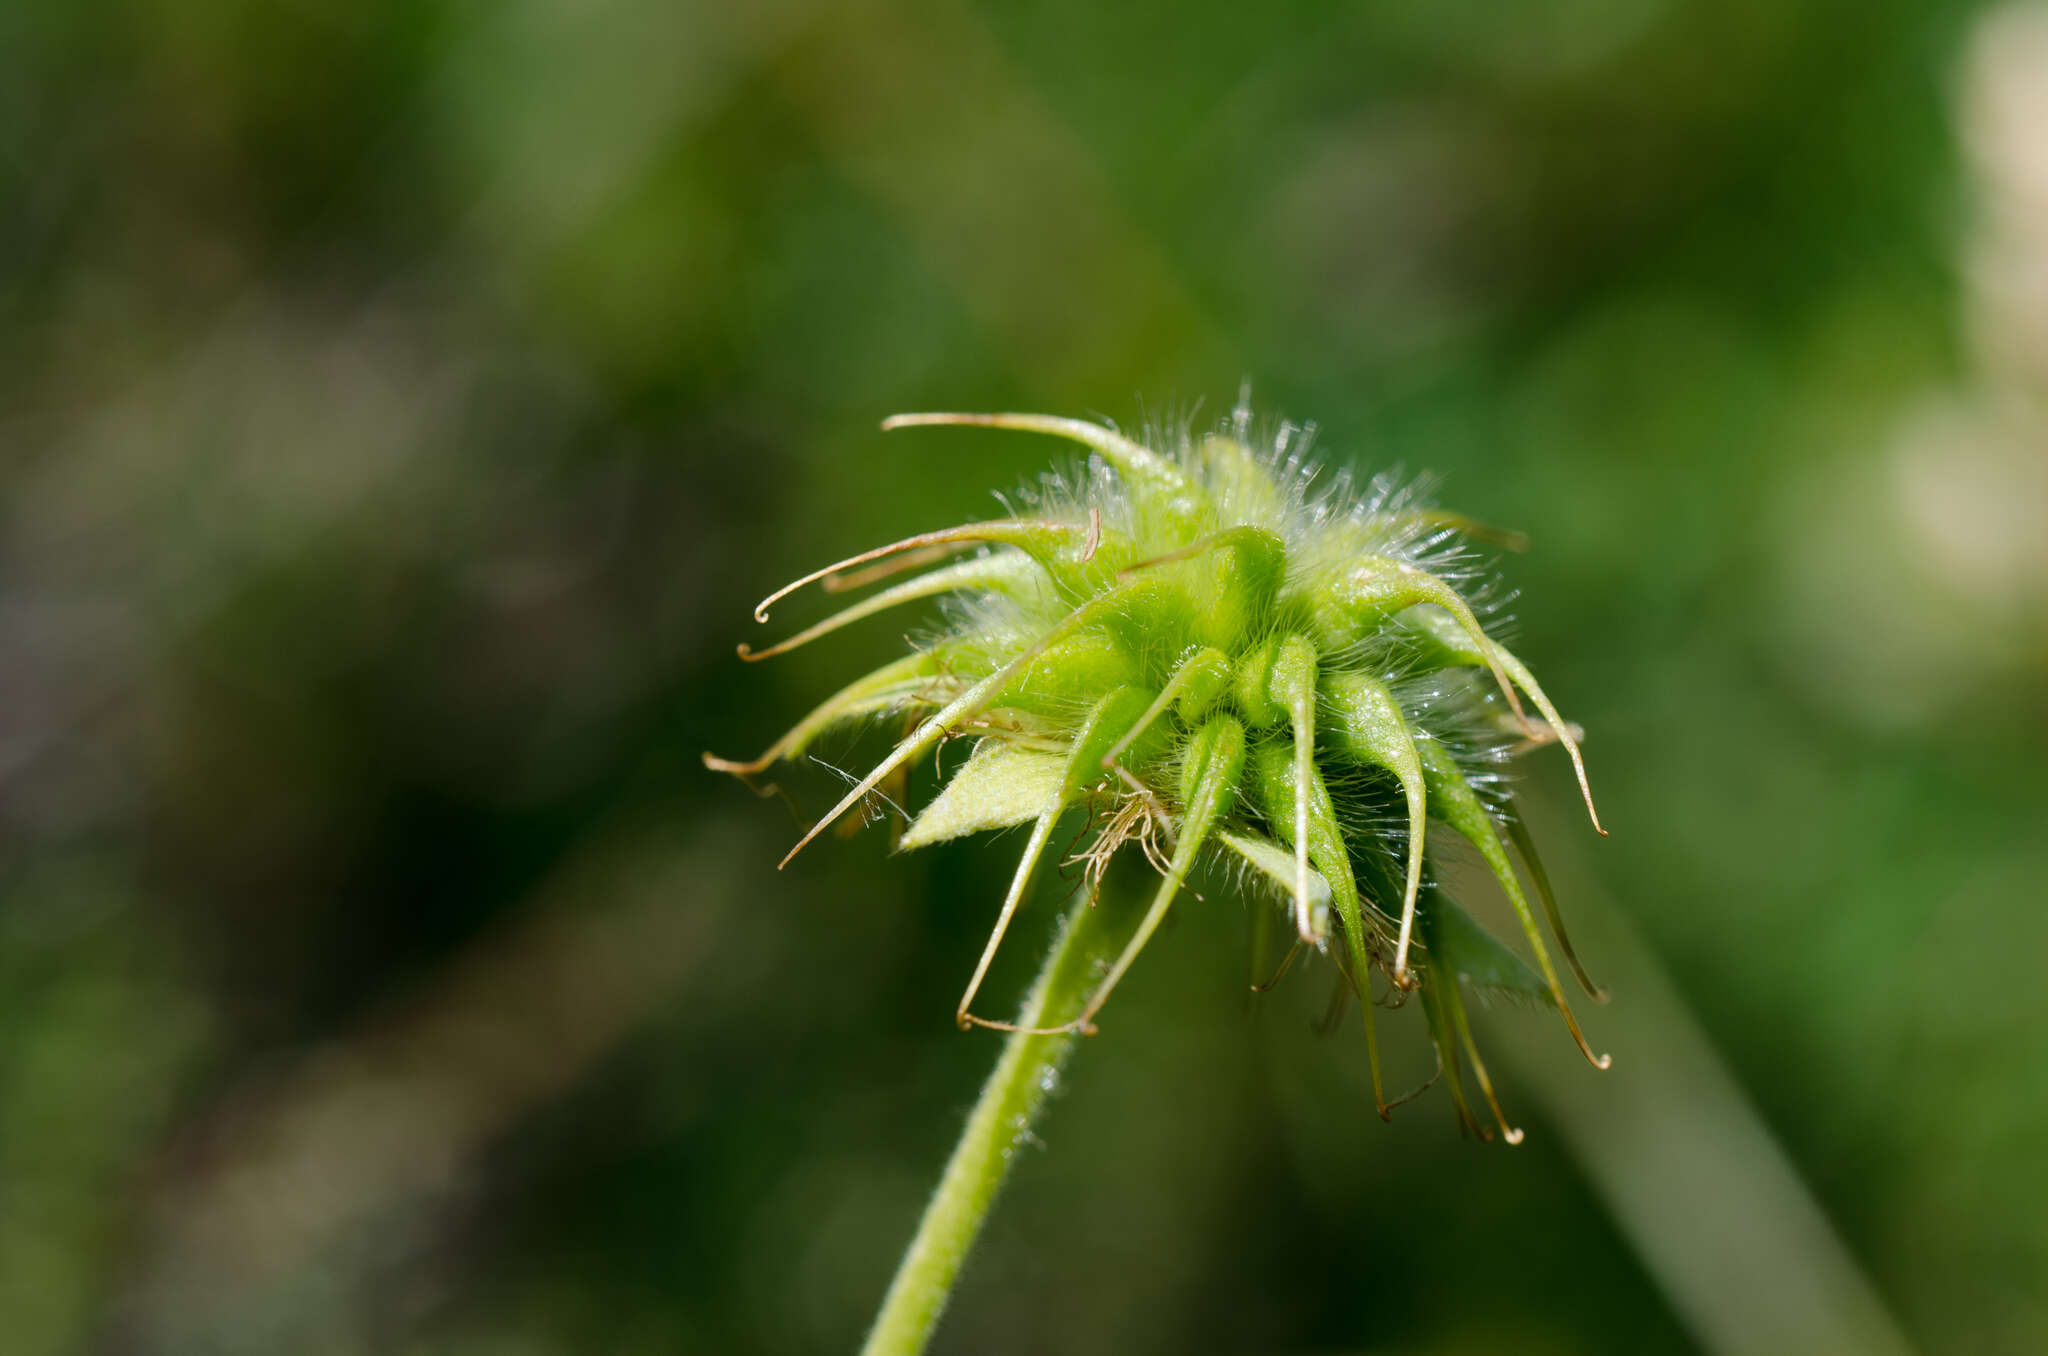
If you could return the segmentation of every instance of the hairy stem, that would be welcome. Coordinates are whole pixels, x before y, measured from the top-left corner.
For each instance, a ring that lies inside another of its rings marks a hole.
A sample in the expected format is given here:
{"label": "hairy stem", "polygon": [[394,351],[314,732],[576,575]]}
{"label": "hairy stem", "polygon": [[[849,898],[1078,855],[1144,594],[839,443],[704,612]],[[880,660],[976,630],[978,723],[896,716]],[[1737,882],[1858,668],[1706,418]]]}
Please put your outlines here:
{"label": "hairy stem", "polygon": [[[1021,1031],[1008,1035],[1000,1059],[985,1084],[893,1280],[863,1350],[864,1356],[912,1356],[923,1351],[1018,1150],[1031,1141],[1031,1127],[1075,1042],[1075,1033],[1039,1034]],[[1078,1013],[1118,943],[1111,925],[1118,910],[1090,907],[1085,890],[1077,895],[1018,1017],[1016,1026],[1036,1029],[1068,1020]]]}

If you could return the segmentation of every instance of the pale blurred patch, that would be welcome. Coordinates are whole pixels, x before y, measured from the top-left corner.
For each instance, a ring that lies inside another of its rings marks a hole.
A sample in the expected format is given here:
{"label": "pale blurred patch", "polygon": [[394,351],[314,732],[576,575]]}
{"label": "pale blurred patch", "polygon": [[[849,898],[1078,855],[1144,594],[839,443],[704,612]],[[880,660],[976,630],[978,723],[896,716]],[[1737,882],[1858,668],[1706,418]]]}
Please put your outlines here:
{"label": "pale blurred patch", "polygon": [[1959,99],[1962,141],[1973,177],[1979,225],[1965,262],[1969,286],[1969,327],[1987,385],[2004,395],[2023,397],[2038,416],[2048,398],[2048,134],[2048,6],[2031,2],[1997,7],[1978,21],[1963,69]]}
{"label": "pale blurred patch", "polygon": [[1961,72],[1958,112],[1978,221],[1963,249],[1963,329],[1970,339],[1963,379],[1953,388],[1894,394],[1900,410],[1878,447],[1852,433],[1832,453],[1788,478],[1778,509],[1787,600],[1783,643],[1794,674],[1876,726],[1911,727],[1943,719],[2027,682],[2048,646],[2048,139],[2048,7],[2030,3],[1997,8],[1979,22]]}

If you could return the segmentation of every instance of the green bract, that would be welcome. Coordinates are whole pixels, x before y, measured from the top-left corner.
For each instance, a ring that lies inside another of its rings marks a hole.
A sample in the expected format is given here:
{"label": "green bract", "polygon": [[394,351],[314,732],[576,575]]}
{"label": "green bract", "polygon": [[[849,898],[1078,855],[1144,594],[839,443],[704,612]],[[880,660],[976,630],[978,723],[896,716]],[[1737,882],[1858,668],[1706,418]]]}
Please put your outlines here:
{"label": "green bract", "polygon": [[[971,736],[975,747],[900,840],[909,849],[985,830],[1031,826],[988,945],[957,1009],[959,1023],[1013,1029],[970,1012],[982,980],[1063,814],[1086,814],[1092,878],[1120,847],[1137,841],[1161,877],[1148,910],[1082,1012],[1056,1030],[1086,1032],[1199,863],[1218,858],[1285,902],[1298,945],[1330,954],[1362,999],[1379,1108],[1386,1113],[1372,1031],[1374,972],[1391,1004],[1417,991],[1462,1121],[1477,1130],[1461,1084],[1466,1061],[1512,1143],[1473,1041],[1457,977],[1484,990],[1528,994],[1555,1006],[1589,1060],[1604,1068],[1580,1033],[1512,858],[1519,854],[1568,963],[1591,992],[1566,939],[1543,871],[1498,769],[1515,748],[1559,742],[1587,787],[1575,735],[1525,666],[1487,631],[1467,539],[1486,529],[1429,507],[1385,478],[1357,491],[1343,475],[1324,480],[1291,426],[1255,450],[1242,407],[1223,430],[1158,451],[1097,424],[1037,415],[906,414],[882,426],[982,425],[1069,438],[1092,453],[1072,478],[1048,477],[1017,516],[913,536],[830,566],[771,594],[755,617],[809,582],[838,592],[910,575],[779,645],[741,657],[760,660],[894,605],[944,597],[944,628],[915,652],[846,686],[749,764],[705,757],[712,768],[748,775],[802,754],[826,731],[888,714],[909,717],[908,733],[790,853],[950,739]],[[1475,847],[1507,894],[1535,961],[1534,971],[1439,889],[1431,859],[1446,830]]]}

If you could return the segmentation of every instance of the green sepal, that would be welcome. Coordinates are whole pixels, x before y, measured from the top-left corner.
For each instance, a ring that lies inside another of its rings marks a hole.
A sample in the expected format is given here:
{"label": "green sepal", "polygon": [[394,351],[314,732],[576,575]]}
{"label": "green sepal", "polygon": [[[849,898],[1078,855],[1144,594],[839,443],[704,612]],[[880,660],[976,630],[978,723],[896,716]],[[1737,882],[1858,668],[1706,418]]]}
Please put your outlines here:
{"label": "green sepal", "polygon": [[1428,796],[1428,808],[1431,816],[1453,827],[1476,848],[1511,896],[1521,893],[1492,817],[1468,781],[1454,755],[1440,740],[1426,736],[1412,741],[1419,759]]}
{"label": "green sepal", "polygon": [[1127,534],[1104,526],[1092,527],[1094,547],[1088,550],[1086,537],[1078,544],[1070,544],[1051,560],[1041,562],[1057,593],[1066,597],[1083,597],[1100,594],[1115,586],[1119,573],[1139,562],[1143,554],[1136,540]]}
{"label": "green sepal", "polygon": [[1456,618],[1439,605],[1427,604],[1408,608],[1396,618],[1397,624],[1416,650],[1420,652],[1428,668],[1463,667],[1487,667],[1487,658]]}
{"label": "green sepal", "polygon": [[1179,674],[1181,684],[1175,707],[1182,720],[1192,726],[1200,723],[1230,688],[1233,670],[1228,654],[1212,647],[1204,647],[1183,661]]}
{"label": "green sepal", "polygon": [[1545,942],[1494,821],[1466,781],[1453,756],[1435,739],[1417,740],[1417,749],[1422,758],[1432,814],[1453,826],[1477,848],[1504,891],[1534,955],[1548,994],[1588,1061],[1601,1068],[1609,1067],[1606,1055],[1596,1055],[1588,1045],[1565,996]]}
{"label": "green sepal", "polygon": [[[1323,875],[1331,891],[1331,900],[1351,939],[1355,939],[1353,961],[1361,975],[1366,974],[1365,922],[1349,851],[1320,769],[1312,765],[1308,802],[1308,856],[1313,866]],[[1276,739],[1259,744],[1252,753],[1249,778],[1260,810],[1272,830],[1274,839],[1291,853],[1294,847],[1296,758],[1292,739]],[[1293,865],[1290,859],[1287,878],[1292,879]]]}
{"label": "green sepal", "polygon": [[949,530],[960,534],[961,539],[982,541],[1014,547],[1033,560],[1055,579],[1071,574],[1080,555],[1086,551],[1087,530],[1079,525],[1028,519],[997,519]]}
{"label": "green sepal", "polygon": [[1233,694],[1239,710],[1252,730],[1263,729],[1287,720],[1299,704],[1314,702],[1317,664],[1315,650],[1304,638],[1275,635],[1244,653],[1237,666]]}
{"label": "green sepal", "polygon": [[1182,582],[1156,570],[1146,570],[1127,577],[1116,589],[1113,605],[1103,607],[1090,627],[1118,639],[1132,655],[1170,656],[1181,652],[1190,644],[1197,603]]}
{"label": "green sepal", "polygon": [[[1404,632],[1424,655],[1424,662],[1435,667],[1488,667],[1512,704],[1512,688],[1519,688],[1533,703],[1571,759],[1588,812],[1596,831],[1606,835],[1596,813],[1576,735],[1526,665],[1504,646],[1485,636],[1466,608],[1462,616],[1454,613],[1465,605],[1454,599],[1456,610],[1438,600],[1421,599],[1437,605],[1413,607],[1399,617]],[[1526,729],[1526,721],[1518,719],[1516,723]]]}
{"label": "green sepal", "polygon": [[1471,609],[1454,587],[1441,578],[1407,562],[1389,556],[1367,555],[1350,563],[1316,598],[1316,635],[1327,649],[1335,650],[1381,632],[1387,620],[1427,605],[1442,609],[1466,635],[1468,643],[1483,655],[1486,637]]}
{"label": "green sepal", "polygon": [[1201,545],[1201,557],[1182,573],[1193,602],[1192,633],[1196,642],[1229,650],[1239,647],[1247,637],[1268,625],[1286,575],[1286,547],[1278,536],[1261,528],[1245,526],[1220,532]]}
{"label": "green sepal", "polygon": [[1414,741],[1421,762],[1432,816],[1452,826],[1476,848],[1507,896],[1548,975],[1549,962],[1529,904],[1501,838],[1496,823],[1468,782],[1454,756],[1438,739],[1424,738]]}
{"label": "green sepal", "polygon": [[1237,661],[1233,684],[1234,703],[1248,725],[1255,730],[1268,728],[1283,721],[1288,713],[1271,695],[1273,668],[1278,658],[1280,637],[1276,635],[1245,651]]}
{"label": "green sepal", "polygon": [[1405,786],[1422,781],[1422,765],[1407,720],[1397,701],[1384,685],[1363,674],[1343,673],[1332,676],[1326,685],[1325,697],[1335,719],[1324,727],[1339,749],[1354,759],[1393,773]]}
{"label": "green sepal", "polygon": [[1055,641],[1025,666],[988,704],[993,707],[1004,707],[1044,714],[1069,713],[1092,702],[1096,694],[1130,684],[1138,678],[1138,667],[1127,647],[1114,637],[1095,631],[1087,631]]}
{"label": "green sepal", "polygon": [[1200,727],[1188,742],[1180,779],[1180,794],[1184,810],[1182,830],[1184,840],[1196,826],[1206,833],[1208,824],[1229,814],[1235,805],[1244,762],[1245,736],[1241,722],[1227,715],[1217,715]]}
{"label": "green sepal", "polygon": [[905,851],[986,830],[1005,828],[1036,819],[1061,792],[1069,763],[1066,755],[1021,748],[993,738],[980,741],[973,754],[909,826],[898,847]]}
{"label": "green sepal", "polygon": [[[1060,790],[1061,803],[1070,803],[1090,787],[1113,776],[1102,760],[1112,747],[1128,733],[1149,708],[1157,694],[1138,686],[1123,686],[1106,695],[1089,714],[1071,743]],[[1135,763],[1145,761],[1165,732],[1146,732],[1127,753]]]}
{"label": "green sepal", "polygon": [[1418,897],[1428,807],[1427,786],[1411,730],[1397,700],[1384,685],[1363,674],[1337,674],[1326,682],[1327,706],[1332,718],[1325,727],[1339,750],[1357,760],[1393,774],[1401,785],[1409,814],[1408,864],[1402,892],[1403,911]]}
{"label": "green sepal", "polygon": [[1550,1005],[1553,995],[1540,976],[1516,953],[1490,933],[1441,889],[1426,890],[1424,903],[1419,911],[1429,967],[1438,974],[1437,983],[1462,978],[1483,989],[1535,997]]}
{"label": "green sepal", "polygon": [[[1218,839],[1279,890],[1284,898],[1291,896],[1295,886],[1295,863],[1291,853],[1273,840],[1257,836],[1218,831]],[[1330,880],[1318,870],[1311,870],[1309,876],[1311,913],[1319,932],[1325,930],[1333,896]]]}

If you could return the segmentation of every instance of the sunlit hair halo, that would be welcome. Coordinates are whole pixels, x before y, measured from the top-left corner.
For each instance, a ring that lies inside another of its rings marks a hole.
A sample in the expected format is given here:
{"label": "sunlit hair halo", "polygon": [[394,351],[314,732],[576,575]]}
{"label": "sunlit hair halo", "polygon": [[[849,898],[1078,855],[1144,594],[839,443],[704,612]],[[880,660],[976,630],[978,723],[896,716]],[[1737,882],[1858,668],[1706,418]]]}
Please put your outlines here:
{"label": "sunlit hair halo", "polygon": [[[790,593],[815,582],[831,592],[887,586],[780,644],[740,655],[762,660],[893,606],[942,598],[943,625],[925,644],[835,693],[753,762],[704,757],[713,769],[749,776],[804,753],[829,730],[893,715],[914,722],[889,754],[804,836],[791,855],[952,738],[973,737],[973,750],[901,836],[906,850],[989,829],[1030,826],[1020,861],[957,1014],[960,1024],[1018,1029],[972,1013],[977,991],[1064,813],[1084,810],[1091,877],[1126,843],[1141,847],[1161,877],[1148,910],[1079,1013],[1052,1031],[1092,1034],[1096,1017],[1203,858],[1222,858],[1284,904],[1299,949],[1329,954],[1362,999],[1378,1108],[1386,1115],[1373,1023],[1375,972],[1385,1004],[1418,997],[1462,1123],[1484,1135],[1462,1088],[1467,1062],[1507,1140],[1515,1142],[1473,1042],[1458,977],[1482,991],[1529,996],[1555,1006],[1589,1061],[1607,1066],[1585,1043],[1513,859],[1518,855],[1567,964],[1598,998],[1566,939],[1547,878],[1500,770],[1510,754],[1553,741],[1566,749],[1598,830],[1576,735],[1524,664],[1490,633],[1492,589],[1469,543],[1505,537],[1428,505],[1414,487],[1384,476],[1364,486],[1320,470],[1303,430],[1287,424],[1256,440],[1244,405],[1217,431],[1137,441],[1103,425],[1033,414],[897,415],[882,426],[974,425],[1055,435],[1090,452],[1071,476],[1048,476],[1008,517],[920,534],[849,558],[778,589],[755,610],[757,622]],[[1433,863],[1446,826],[1478,852],[1508,897],[1536,964],[1494,939],[1439,886]]]}

